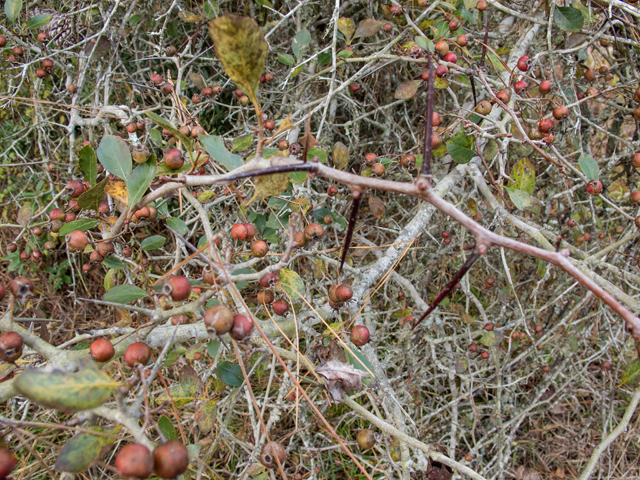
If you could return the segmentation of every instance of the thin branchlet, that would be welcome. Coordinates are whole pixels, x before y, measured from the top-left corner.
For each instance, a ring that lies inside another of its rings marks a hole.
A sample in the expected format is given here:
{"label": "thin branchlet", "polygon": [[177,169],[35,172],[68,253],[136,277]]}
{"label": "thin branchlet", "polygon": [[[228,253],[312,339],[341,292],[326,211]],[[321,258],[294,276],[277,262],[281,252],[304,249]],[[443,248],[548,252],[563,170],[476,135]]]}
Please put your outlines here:
{"label": "thin branchlet", "polygon": [[312,163],[305,163],[301,164],[286,165],[270,167],[263,169],[243,172],[223,178],[223,181],[233,181],[241,179],[282,173],[294,172],[298,171],[311,172],[317,171],[317,166]]}
{"label": "thin branchlet", "polygon": [[425,133],[423,151],[423,161],[420,176],[429,179],[431,175],[432,138],[433,134],[433,107],[435,94],[434,91],[434,78],[433,65],[430,53],[427,53],[428,63],[428,72],[427,103],[425,123]]}
{"label": "thin branchlet", "polygon": [[413,326],[414,329],[430,314],[455,287],[455,286],[481,256],[480,252],[474,251],[467,259],[458,272],[453,276],[452,280],[448,283],[421,317]]}

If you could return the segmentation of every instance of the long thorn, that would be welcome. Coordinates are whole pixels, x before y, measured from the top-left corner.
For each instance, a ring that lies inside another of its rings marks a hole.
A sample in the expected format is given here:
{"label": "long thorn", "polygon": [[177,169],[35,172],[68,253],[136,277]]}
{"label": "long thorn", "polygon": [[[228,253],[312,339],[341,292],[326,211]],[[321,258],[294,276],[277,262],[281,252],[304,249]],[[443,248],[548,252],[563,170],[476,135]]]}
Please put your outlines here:
{"label": "long thorn", "polygon": [[487,48],[489,31],[491,15],[491,11],[490,9],[488,15],[487,13],[486,27],[483,47],[481,60],[480,64],[480,68],[484,68],[486,52]]}
{"label": "long thorn", "polygon": [[429,179],[431,175],[432,138],[433,130],[433,119],[434,89],[434,78],[433,65],[430,52],[427,52],[428,64],[428,71],[429,75],[428,79],[427,98],[427,104],[425,124],[425,133],[423,149],[423,158],[420,176]]}
{"label": "long thorn", "polygon": [[317,170],[317,166],[313,163],[307,163],[305,164],[299,164],[270,167],[264,169],[242,172],[225,178],[220,181],[232,181],[246,178],[282,173],[301,171],[313,172]]}
{"label": "long thorn", "polygon": [[346,258],[347,253],[349,249],[355,225],[362,195],[360,192],[354,192],[353,197],[352,209],[350,214],[348,227],[346,235],[340,262],[338,274],[339,276],[341,272]]}
{"label": "long thorn", "polygon": [[476,105],[478,104],[477,99],[475,85],[474,77],[472,75],[469,77],[472,90],[473,97],[474,101],[474,105]]}
{"label": "long thorn", "polygon": [[303,147],[303,162],[306,163],[308,158],[308,154],[309,146],[311,138],[311,112],[309,107],[308,116],[305,128],[305,139]]}
{"label": "long thorn", "polygon": [[452,290],[459,281],[468,271],[472,266],[481,256],[479,252],[474,251],[467,259],[458,272],[454,275],[452,279],[440,293],[418,321],[413,325],[412,329],[415,329],[426,317],[430,313],[431,313]]}

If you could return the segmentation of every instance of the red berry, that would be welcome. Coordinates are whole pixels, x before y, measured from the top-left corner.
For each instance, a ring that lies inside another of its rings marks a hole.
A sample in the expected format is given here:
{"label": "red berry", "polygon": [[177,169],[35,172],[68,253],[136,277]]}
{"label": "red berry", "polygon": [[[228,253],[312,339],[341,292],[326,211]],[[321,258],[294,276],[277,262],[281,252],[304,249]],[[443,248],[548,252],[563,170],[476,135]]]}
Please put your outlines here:
{"label": "red berry", "polygon": [[4,36],[0,36],[0,48],[2,48],[6,47],[7,42],[5,37]]}
{"label": "red berry", "polygon": [[263,290],[257,293],[257,301],[261,304],[271,304],[274,300],[274,294],[269,290]]}
{"label": "red berry", "polygon": [[544,95],[548,94],[551,90],[552,89],[552,85],[550,81],[546,80],[545,80],[540,83],[539,88],[539,92]]}
{"label": "red berry", "polygon": [[21,335],[16,332],[11,331],[0,334],[0,359],[10,363],[13,363],[20,358],[22,354],[23,342]]}
{"label": "red berry", "polygon": [[289,304],[285,301],[281,299],[279,299],[272,304],[272,308],[275,314],[277,315],[284,316],[289,310]]}
{"label": "red berry", "polygon": [[436,76],[439,78],[445,77],[448,75],[449,71],[448,67],[444,65],[438,65],[435,71]]}
{"label": "red berry", "polygon": [[631,203],[640,203],[640,191],[636,191],[638,190],[631,192],[629,199]]}
{"label": "red berry", "polygon": [[552,114],[555,119],[560,120],[567,116],[568,116],[569,112],[568,108],[564,106],[556,106],[553,110]]}
{"label": "red berry", "polygon": [[483,100],[478,103],[476,110],[481,115],[487,115],[491,112],[492,108],[492,104],[488,101],[487,100]]}
{"label": "red berry", "polygon": [[259,284],[265,288],[271,287],[271,286],[275,285],[278,280],[278,278],[275,274],[271,273],[268,273],[263,276],[260,280]]}
{"label": "red berry", "polygon": [[331,197],[335,196],[338,192],[338,191],[337,187],[333,186],[331,186],[327,191],[327,195]]}
{"label": "red berry", "polygon": [[[0,478],[3,479],[8,477],[14,470],[17,464],[17,460],[13,453],[6,448],[0,446]],[[4,37],[0,37],[3,41],[4,41]]]}
{"label": "red berry", "polygon": [[324,229],[317,223],[312,223],[307,226],[304,231],[304,234],[308,240],[316,241],[324,235]]}
{"label": "red berry", "polygon": [[66,190],[69,197],[73,198],[77,198],[84,193],[85,189],[84,185],[81,181],[77,180],[72,180],[65,186]]}
{"label": "red berry", "polygon": [[170,277],[166,280],[162,290],[163,295],[171,296],[173,301],[181,301],[186,300],[189,296],[191,292],[191,286],[187,277],[175,275]]}
{"label": "red berry", "polygon": [[265,78],[266,82],[270,82],[274,80],[274,78],[275,78],[273,73],[268,72],[268,73],[265,74]]}
{"label": "red berry", "polygon": [[182,167],[184,163],[184,159],[181,151],[177,149],[173,148],[164,153],[166,167],[172,170],[176,170]]}
{"label": "red berry", "polygon": [[165,94],[163,95],[168,95],[172,93],[174,89],[174,85],[173,84],[169,82],[164,82],[160,88],[161,93]]}
{"label": "red berry", "polygon": [[519,81],[515,83],[514,88],[515,93],[517,93],[517,94],[524,90],[526,90],[528,86],[526,82],[524,81]]}
{"label": "red berry", "polygon": [[477,9],[481,11],[483,11],[487,9],[487,4],[486,0],[479,0],[476,6]]}
{"label": "red berry", "polygon": [[376,163],[376,162],[378,158],[377,154],[373,153],[367,153],[364,158],[366,163],[369,165]]}
{"label": "red berry", "polygon": [[184,325],[190,324],[190,319],[188,315],[186,314],[178,314],[180,315],[176,315],[171,318],[171,322],[173,326]]}
{"label": "red berry", "polygon": [[553,129],[554,125],[553,121],[550,119],[544,119],[539,122],[539,130],[544,133],[547,133]]}
{"label": "red berry", "polygon": [[602,183],[598,180],[591,180],[587,185],[587,190],[589,194],[593,195],[597,195],[601,193],[603,189]]}
{"label": "red berry", "polygon": [[452,63],[456,64],[458,59],[456,54],[452,52],[448,52],[444,57],[443,60],[446,62]]}
{"label": "red berry", "polygon": [[26,296],[32,294],[34,289],[34,285],[32,281],[25,277],[18,277],[9,284],[9,291],[14,297],[19,298],[23,301]]}
{"label": "red berry", "polygon": [[150,347],[144,343],[140,342],[135,342],[128,347],[125,351],[124,358],[125,362],[131,367],[133,367],[138,364],[146,365],[151,358],[152,353]]}
{"label": "red berry", "polygon": [[481,358],[484,359],[489,359],[489,353],[485,351],[484,350],[481,354]]}
{"label": "red berry", "polygon": [[268,245],[264,240],[253,241],[250,248],[252,255],[257,258],[262,258],[266,256],[268,252]]}
{"label": "red berry", "polygon": [[152,454],[146,446],[139,444],[129,444],[122,448],[116,457],[115,464],[120,474],[124,477],[132,477],[140,479],[146,479],[153,473],[154,461]]}
{"label": "red berry", "polygon": [[250,336],[253,329],[253,324],[250,319],[245,316],[246,315],[238,314],[233,316],[233,326],[229,334],[235,340],[239,341],[244,339]]}
{"label": "red berry", "polygon": [[464,47],[467,46],[468,42],[466,35],[460,35],[457,39],[456,41],[457,43],[460,47]]}
{"label": "red berry", "polygon": [[530,67],[530,60],[528,56],[521,56],[517,62],[517,68],[523,72],[527,72]]}
{"label": "red berry", "polygon": [[354,82],[349,85],[349,87],[351,92],[354,93],[358,92],[360,89],[361,88],[359,83],[358,82]]}
{"label": "red berry", "polygon": [[495,327],[493,323],[487,323],[486,325],[485,323],[484,329],[487,331],[493,331]]}
{"label": "red berry", "polygon": [[153,453],[155,472],[159,477],[168,479],[177,477],[183,474],[187,470],[189,463],[189,458],[187,449],[179,440],[169,440],[164,444],[156,448]]}
{"label": "red berry", "polygon": [[247,237],[247,229],[245,225],[240,223],[233,225],[230,232],[231,237],[235,240],[241,241],[245,241]]}
{"label": "red berry", "polygon": [[115,353],[114,347],[109,340],[102,338],[94,340],[90,346],[90,353],[92,358],[96,361],[102,363],[107,362],[112,359]]}
{"label": "red berry", "polygon": [[270,131],[273,131],[275,128],[276,127],[274,122],[271,120],[265,121],[264,128]]}
{"label": "red berry", "polygon": [[477,344],[473,343],[471,343],[468,348],[469,351],[473,353],[477,352]]}
{"label": "red berry", "polygon": [[436,43],[434,47],[436,52],[442,57],[444,57],[448,52],[449,54],[449,46],[447,42],[443,40],[441,40]]}
{"label": "red berry", "polygon": [[223,335],[231,331],[234,321],[234,316],[231,310],[227,307],[223,305],[217,305],[206,311],[204,318],[205,325],[209,334]]}
{"label": "red berry", "polygon": [[505,90],[500,90],[496,95],[496,96],[499,100],[505,104],[508,104],[510,100],[510,94]]}
{"label": "red berry", "polygon": [[366,345],[369,341],[370,337],[370,333],[367,327],[359,325],[357,325],[352,328],[350,335],[350,338],[353,344],[360,347]]}
{"label": "red berry", "polygon": [[349,286],[345,285],[338,285],[335,290],[335,294],[338,302],[343,302],[348,300],[352,298],[353,292],[351,288]]}
{"label": "red berry", "polygon": [[0,283],[0,301],[4,300],[4,298],[6,294],[6,289],[3,283]]}
{"label": "red berry", "polygon": [[255,227],[250,223],[245,223],[244,225],[247,230],[246,241],[250,241],[254,238],[255,234]]}
{"label": "red berry", "polygon": [[589,68],[584,74],[585,79],[590,82],[596,79],[596,72],[590,69]]}
{"label": "red berry", "polygon": [[460,27],[460,22],[456,20],[451,20],[448,25],[450,31],[453,32],[457,31]]}
{"label": "red berry", "polygon": [[151,78],[151,82],[157,86],[162,85],[160,84],[164,83],[164,79],[162,75],[158,74],[154,74]]}
{"label": "red berry", "polygon": [[393,27],[391,23],[385,23],[382,27],[386,34],[387,33],[391,33],[393,29]]}
{"label": "red berry", "polygon": [[69,235],[67,243],[69,248],[72,252],[81,251],[85,249],[88,244],[89,240],[86,233],[78,230],[73,230]]}

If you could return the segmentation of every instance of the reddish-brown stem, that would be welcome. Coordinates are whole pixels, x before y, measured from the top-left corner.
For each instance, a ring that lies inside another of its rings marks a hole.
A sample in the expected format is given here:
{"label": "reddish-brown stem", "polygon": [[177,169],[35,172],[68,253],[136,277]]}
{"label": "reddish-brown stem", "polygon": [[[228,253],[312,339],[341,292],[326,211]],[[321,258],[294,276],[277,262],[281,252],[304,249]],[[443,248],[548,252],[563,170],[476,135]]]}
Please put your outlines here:
{"label": "reddish-brown stem", "polygon": [[423,151],[423,158],[420,176],[425,178],[428,186],[430,186],[431,168],[432,145],[433,123],[433,105],[435,96],[434,91],[434,78],[433,65],[430,53],[427,52],[428,62],[428,71],[429,75],[428,79],[427,96],[427,103],[425,123],[425,133]]}
{"label": "reddish-brown stem", "polygon": [[413,326],[412,329],[415,329],[427,316],[430,313],[439,305],[446,296],[450,294],[460,280],[480,257],[481,253],[474,251],[467,259],[458,272],[453,276],[451,280],[440,293],[429,307],[420,318]]}
{"label": "reddish-brown stem", "polygon": [[361,200],[361,194],[359,191],[355,191],[353,195],[353,200],[352,207],[349,220],[348,228],[346,234],[339,267],[338,276],[341,273],[347,253],[349,249],[354,229]]}

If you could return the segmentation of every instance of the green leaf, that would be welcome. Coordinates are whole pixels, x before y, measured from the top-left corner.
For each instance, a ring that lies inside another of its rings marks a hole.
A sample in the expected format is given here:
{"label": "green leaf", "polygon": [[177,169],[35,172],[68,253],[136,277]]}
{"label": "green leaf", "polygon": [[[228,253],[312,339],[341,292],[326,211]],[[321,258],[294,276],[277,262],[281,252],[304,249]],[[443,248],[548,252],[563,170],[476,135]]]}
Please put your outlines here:
{"label": "green leaf", "polygon": [[306,172],[292,172],[290,175],[290,179],[293,184],[299,185],[301,184],[307,179],[308,175]]}
{"label": "green leaf", "polygon": [[166,440],[174,440],[178,439],[177,431],[170,420],[166,415],[162,415],[158,421],[158,427]]}
{"label": "green leaf", "polygon": [[91,146],[92,145],[87,145],[81,149],[78,154],[79,160],[79,167],[83,175],[85,180],[91,185],[95,185],[96,180],[97,176],[97,158],[95,152]]}
{"label": "green leaf", "polygon": [[96,408],[102,405],[110,398],[113,391],[121,385],[95,366],[91,366],[74,373],[70,373],[57,370],[50,372],[33,369],[29,369],[22,373],[14,382],[13,387],[24,397],[42,406],[64,411],[78,411]]}
{"label": "green leaf", "polygon": [[313,148],[309,149],[309,152],[308,157],[311,159],[315,158],[313,157],[318,157],[319,161],[326,164],[328,159],[327,153],[324,151],[318,148]]}
{"label": "green leaf", "polygon": [[535,186],[535,167],[527,158],[523,158],[512,168],[511,177],[515,182],[514,188],[529,194],[533,193]]}
{"label": "green leaf", "polygon": [[128,203],[129,207],[133,209],[142,198],[144,195],[155,175],[156,171],[156,161],[154,156],[152,155],[145,163],[138,165],[128,177],[126,180],[128,196],[129,196]]}
{"label": "green leaf", "polygon": [[428,38],[420,36],[419,36],[415,38],[415,43],[421,48],[430,52],[434,52],[435,51],[435,47],[433,42]]}
{"label": "green leaf", "polygon": [[159,130],[155,129],[150,129],[149,131],[151,139],[151,140],[159,146],[162,146],[163,141],[162,134]]}
{"label": "green leaf", "polygon": [[636,359],[630,364],[629,364],[622,376],[621,382],[620,386],[621,386],[634,381],[640,376],[640,359]]}
{"label": "green leaf", "polygon": [[241,151],[245,150],[251,146],[253,139],[253,135],[244,135],[246,136],[241,136],[234,139],[232,144],[231,152]]}
{"label": "green leaf", "polygon": [[310,42],[311,38],[309,31],[305,27],[303,29],[297,32],[293,40],[292,46],[292,50],[296,58],[300,59],[304,51],[308,46]]}
{"label": "green leaf", "polygon": [[104,259],[103,263],[107,268],[116,270],[118,269],[122,269],[124,268],[124,264],[119,258],[112,256],[108,256]]}
{"label": "green leaf", "polygon": [[119,285],[108,290],[103,297],[104,300],[109,302],[123,304],[128,304],[132,302],[149,296],[147,292],[141,288],[133,285]]}
{"label": "green leaf", "polygon": [[99,219],[79,219],[74,221],[64,224],[62,228],[59,230],[58,235],[63,237],[76,230],[83,231],[83,232],[94,228],[99,224]]}
{"label": "green leaf", "polygon": [[[54,469],[58,471],[73,473],[80,473],[87,469],[93,462],[100,458],[102,450],[112,445],[116,440],[105,436],[94,435],[83,432],[75,435],[64,445],[58,454]],[[101,427],[91,427],[90,430],[116,436],[122,427],[118,425],[112,429],[106,430]]]}
{"label": "green leaf", "polygon": [[220,342],[217,340],[212,340],[207,343],[207,352],[210,357],[214,359],[216,358],[220,346]]}
{"label": "green leaf", "polygon": [[344,49],[346,50],[341,50],[337,55],[338,58],[348,58],[352,56],[353,56],[354,52],[352,50],[348,50]]}
{"label": "green leaf", "polygon": [[201,143],[211,158],[226,168],[230,171],[245,164],[241,156],[231,153],[227,150],[221,137],[215,136],[201,135],[199,138]]}
{"label": "green leaf", "polygon": [[326,215],[331,215],[333,221],[337,223],[346,230],[347,224],[344,218],[338,214],[326,208],[318,208],[320,209],[313,210],[312,213],[316,220],[322,221]]}
{"label": "green leaf", "polygon": [[241,88],[245,91],[256,106],[257,102],[256,94],[267,57],[268,46],[261,29],[253,18],[226,14],[210,22],[209,27],[209,32],[213,41],[216,54],[220,60],[227,75]]}
{"label": "green leaf", "polygon": [[32,17],[29,20],[26,28],[30,30],[38,29],[43,27],[49,23],[53,15],[47,14],[40,14]]}
{"label": "green leaf", "polygon": [[583,154],[579,159],[579,165],[581,169],[585,175],[589,180],[599,180],[599,168],[598,164],[591,156],[587,156]]}
{"label": "green leaf", "polygon": [[93,210],[97,212],[99,207],[100,203],[104,197],[104,189],[108,182],[108,178],[105,177],[101,182],[82,194],[78,197],[77,202],[78,206],[83,209],[88,209]]}
{"label": "green leaf", "polygon": [[572,7],[560,7],[556,6],[554,13],[554,21],[561,30],[572,32],[580,32],[584,23],[584,17],[579,9]]}
{"label": "green leaf", "polygon": [[105,135],[102,140],[97,151],[97,155],[101,163],[108,172],[115,175],[124,180],[126,180],[132,169],[132,158],[128,147],[125,141],[119,137],[112,135]]}
{"label": "green leaf", "polygon": [[169,217],[166,221],[167,225],[179,234],[182,235],[186,234],[188,230],[186,223],[182,220],[178,218],[173,217]]}
{"label": "green leaf", "polygon": [[154,235],[146,238],[141,242],[141,250],[154,250],[159,248],[165,244],[166,238],[158,235]]}
{"label": "green leaf", "polygon": [[176,138],[181,141],[185,148],[189,151],[193,151],[193,142],[190,137],[188,137],[183,134],[176,128],[170,123],[158,115],[153,112],[147,111],[146,115],[154,121],[157,125],[170,132]]}
{"label": "green leaf", "polygon": [[166,391],[159,395],[156,400],[156,404],[161,404],[165,402],[169,402],[172,400],[176,407],[179,408],[194,401],[194,397],[186,393],[180,385],[172,385],[169,389],[171,400],[167,394]]}
{"label": "green leaf", "polygon": [[18,16],[22,8],[23,4],[23,0],[6,0],[4,6],[4,10],[7,17],[10,22],[14,23]]}
{"label": "green leaf", "polygon": [[277,59],[278,57],[278,61],[283,64],[289,66],[294,66],[296,63],[294,57],[288,54],[278,54]]}
{"label": "green leaf", "polygon": [[142,15],[140,14],[134,14],[129,18],[129,22],[128,22],[130,27],[134,27],[139,23],[142,18]]}
{"label": "green leaf", "polygon": [[294,271],[290,269],[284,268],[280,270],[279,278],[280,276],[280,286],[290,297],[291,301],[295,302],[304,297],[306,293],[306,291],[304,283],[300,276]]}
{"label": "green leaf", "polygon": [[521,190],[511,187],[504,187],[507,191],[511,199],[514,204],[518,209],[522,210],[529,206],[533,203],[533,197],[529,194]]}
{"label": "green leaf", "polygon": [[220,380],[227,385],[235,387],[240,387],[244,382],[244,380],[241,367],[237,364],[233,364],[225,361],[218,362],[217,370],[217,374]]}
{"label": "green leaf", "polygon": [[446,145],[447,150],[455,162],[461,164],[465,164],[469,162],[475,155],[475,151],[455,144],[456,143],[448,142]]}
{"label": "green leaf", "polygon": [[326,52],[319,55],[318,56],[318,67],[322,67],[331,63],[332,61],[332,55],[330,52]]}
{"label": "green leaf", "polygon": [[495,347],[499,345],[504,339],[503,333],[493,330],[495,331],[490,331],[486,332],[478,342],[488,347]]}

